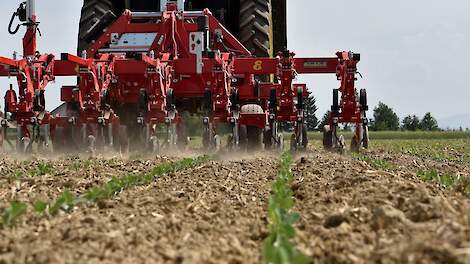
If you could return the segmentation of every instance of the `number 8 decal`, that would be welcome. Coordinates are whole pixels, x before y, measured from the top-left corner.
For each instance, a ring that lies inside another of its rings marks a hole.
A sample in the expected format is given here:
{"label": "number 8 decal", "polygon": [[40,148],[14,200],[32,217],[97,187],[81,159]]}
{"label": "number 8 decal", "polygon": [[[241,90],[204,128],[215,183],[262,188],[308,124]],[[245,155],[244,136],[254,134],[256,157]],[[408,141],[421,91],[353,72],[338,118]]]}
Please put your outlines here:
{"label": "number 8 decal", "polygon": [[259,60],[255,61],[255,62],[253,66],[253,69],[256,71],[261,71],[263,68],[262,63],[263,65],[263,61]]}

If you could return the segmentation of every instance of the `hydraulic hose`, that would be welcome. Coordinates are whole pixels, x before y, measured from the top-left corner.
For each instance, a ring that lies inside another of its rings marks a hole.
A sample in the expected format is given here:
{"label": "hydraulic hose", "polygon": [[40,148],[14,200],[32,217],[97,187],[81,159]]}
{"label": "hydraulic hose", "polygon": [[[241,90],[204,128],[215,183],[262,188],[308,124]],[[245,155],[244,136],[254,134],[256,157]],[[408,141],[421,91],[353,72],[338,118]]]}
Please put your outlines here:
{"label": "hydraulic hose", "polygon": [[13,35],[17,33],[20,27],[20,25],[19,23],[13,31],[12,28],[13,22],[16,16],[18,15],[17,12],[14,12],[12,15],[10,22],[9,21],[8,32],[12,35]]}

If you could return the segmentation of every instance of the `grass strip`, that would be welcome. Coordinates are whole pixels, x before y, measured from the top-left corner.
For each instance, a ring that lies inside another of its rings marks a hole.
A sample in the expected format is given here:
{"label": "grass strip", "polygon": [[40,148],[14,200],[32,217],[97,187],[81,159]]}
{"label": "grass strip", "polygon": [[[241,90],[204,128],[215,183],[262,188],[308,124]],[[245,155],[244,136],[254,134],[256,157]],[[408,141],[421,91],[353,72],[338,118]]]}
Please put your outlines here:
{"label": "grass strip", "polygon": [[[120,177],[114,177],[105,184],[91,188],[82,195],[77,195],[65,190],[58,198],[50,202],[40,201],[35,201],[31,206],[38,215],[43,216],[54,216],[61,212],[68,212],[77,206],[84,204],[92,204],[102,200],[108,199],[131,187],[148,185],[161,176],[197,166],[210,159],[207,155],[194,158],[186,158],[173,162],[161,164],[153,168],[150,172],[143,174],[130,174]],[[21,202],[13,201],[8,208],[4,208],[0,222],[0,227],[11,227],[18,223],[23,215],[27,212],[28,204]]]}
{"label": "grass strip", "polygon": [[446,188],[451,188],[456,191],[459,191],[466,195],[470,195],[470,185],[469,180],[459,176],[453,175],[446,173],[440,173],[439,171],[432,169],[434,170],[421,170],[417,172],[417,176],[423,180],[427,182],[433,182],[443,186]]}
{"label": "grass strip", "polygon": [[[470,131],[428,131],[369,131],[369,137],[372,143],[376,140],[419,140],[452,139],[470,139]],[[309,140],[322,140],[323,136],[321,132],[308,132],[308,136]],[[339,131],[338,133],[344,136],[345,140],[349,140],[353,137],[354,133],[351,131]]]}
{"label": "grass strip", "polygon": [[366,162],[368,164],[374,168],[378,170],[383,170],[385,171],[394,169],[395,167],[393,164],[385,160],[377,158],[373,158],[359,153],[351,153],[352,157],[357,160]]}
{"label": "grass strip", "polygon": [[270,234],[265,240],[263,246],[263,258],[266,263],[284,264],[288,263],[296,264],[309,263],[309,258],[297,250],[293,241],[296,234],[293,224],[298,221],[300,217],[298,213],[292,212],[294,204],[293,192],[290,187],[293,177],[291,170],[291,166],[293,161],[292,156],[288,151],[281,156],[280,167],[277,177],[272,186],[272,193],[269,202],[269,228]]}

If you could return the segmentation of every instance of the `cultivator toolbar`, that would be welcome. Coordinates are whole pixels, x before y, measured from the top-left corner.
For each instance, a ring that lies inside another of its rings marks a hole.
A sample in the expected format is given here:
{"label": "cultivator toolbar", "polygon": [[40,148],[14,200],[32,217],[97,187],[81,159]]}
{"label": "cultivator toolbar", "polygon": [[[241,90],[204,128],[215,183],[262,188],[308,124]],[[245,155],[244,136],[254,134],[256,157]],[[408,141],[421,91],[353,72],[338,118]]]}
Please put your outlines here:
{"label": "cultivator toolbar", "polygon": [[[328,148],[344,147],[344,143],[336,133],[337,124],[344,122],[357,124],[356,135],[353,140],[352,148],[367,147],[367,120],[365,114],[367,107],[365,90],[361,90],[358,97],[355,86],[356,68],[361,56],[350,52],[338,52],[335,58],[297,58],[294,53],[286,50],[277,54],[275,58],[256,58],[229,32],[221,25],[208,9],[201,11],[184,11],[180,1],[162,1],[162,12],[132,12],[127,10],[98,37],[93,40],[89,48],[77,56],[70,54],[61,54],[59,61],[54,55],[39,53],[36,49],[36,37],[38,30],[33,0],[27,0],[13,15],[9,30],[12,34],[18,31],[19,26],[14,30],[10,29],[16,15],[27,29],[23,42],[23,59],[0,57],[0,76],[17,77],[18,91],[11,86],[5,97],[5,118],[2,123],[4,138],[10,122],[17,127],[16,149],[23,152],[31,150],[34,142],[41,149],[47,149],[51,138],[53,150],[72,150],[86,148],[91,151],[102,150],[107,147],[122,151],[132,148],[139,150],[145,149],[156,152],[163,148],[170,149],[186,143],[185,128],[180,114],[184,111],[202,115],[203,145],[208,149],[220,149],[221,143],[218,126],[222,124],[230,124],[231,130],[227,145],[233,149],[244,149],[263,145],[267,148],[283,148],[283,138],[280,126],[283,122],[293,124],[290,146],[294,150],[306,149],[308,143],[304,114],[304,99],[308,94],[306,85],[293,83],[297,74],[335,74],[342,85],[334,91],[334,99],[329,124],[325,129],[324,145]],[[66,114],[52,116],[46,109],[44,92],[49,82],[54,81],[56,76],[77,76],[77,86],[65,86],[61,88],[61,100],[66,104]],[[163,128],[166,133],[156,133]],[[269,79],[275,82],[262,82]]]}

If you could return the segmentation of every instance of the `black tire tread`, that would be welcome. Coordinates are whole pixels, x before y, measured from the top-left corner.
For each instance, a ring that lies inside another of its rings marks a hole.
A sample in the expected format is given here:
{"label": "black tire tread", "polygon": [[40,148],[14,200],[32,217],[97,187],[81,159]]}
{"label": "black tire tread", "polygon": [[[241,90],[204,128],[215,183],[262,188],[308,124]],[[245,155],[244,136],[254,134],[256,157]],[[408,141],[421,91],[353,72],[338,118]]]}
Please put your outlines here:
{"label": "black tire tread", "polygon": [[80,56],[81,51],[85,50],[89,47],[90,43],[87,39],[88,32],[90,28],[94,23],[98,19],[102,17],[106,12],[114,10],[113,0],[84,0],[83,6],[81,10],[81,16],[79,24],[78,47],[78,55]]}
{"label": "black tire tread", "polygon": [[272,19],[271,0],[240,0],[240,41],[255,57],[272,57],[273,48],[272,31]]}
{"label": "black tire tread", "polygon": [[248,150],[256,150],[260,148],[261,148],[262,138],[262,129],[259,128],[255,126],[247,126],[247,146]]}

